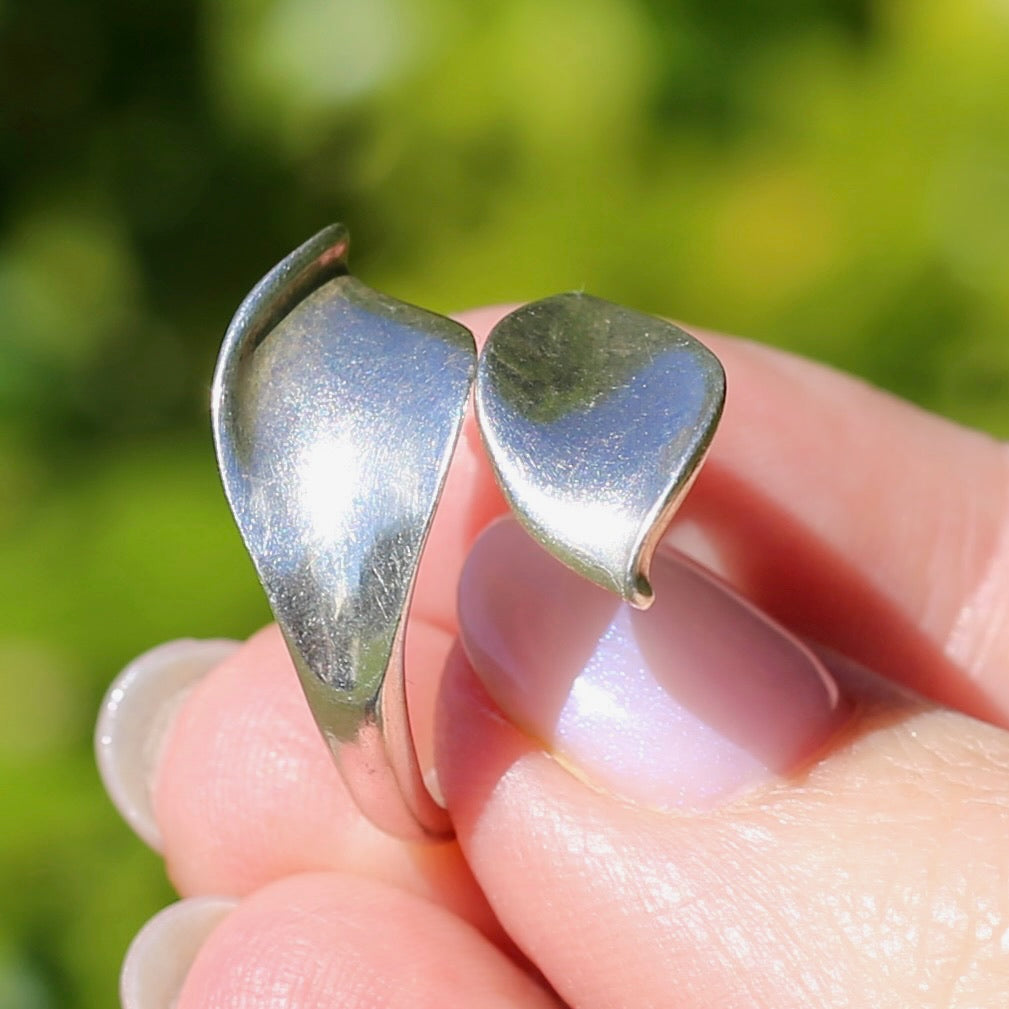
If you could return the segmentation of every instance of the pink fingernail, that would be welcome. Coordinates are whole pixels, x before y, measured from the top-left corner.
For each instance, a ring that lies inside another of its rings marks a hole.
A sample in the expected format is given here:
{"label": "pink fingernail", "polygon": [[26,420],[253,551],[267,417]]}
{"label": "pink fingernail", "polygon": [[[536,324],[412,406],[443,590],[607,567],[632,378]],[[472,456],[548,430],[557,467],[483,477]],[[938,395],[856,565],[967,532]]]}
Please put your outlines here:
{"label": "pink fingernail", "polygon": [[540,548],[513,519],[503,519],[489,527],[473,547],[460,583],[459,614],[463,644],[472,665],[495,702],[515,724],[540,740],[590,781],[633,800],[659,808],[704,808],[770,779],[794,772],[818,753],[847,718],[851,710],[828,671],[802,643],[693,562],[673,552],[656,554],[650,571],[656,599],[650,611],[638,611],[571,572]]}

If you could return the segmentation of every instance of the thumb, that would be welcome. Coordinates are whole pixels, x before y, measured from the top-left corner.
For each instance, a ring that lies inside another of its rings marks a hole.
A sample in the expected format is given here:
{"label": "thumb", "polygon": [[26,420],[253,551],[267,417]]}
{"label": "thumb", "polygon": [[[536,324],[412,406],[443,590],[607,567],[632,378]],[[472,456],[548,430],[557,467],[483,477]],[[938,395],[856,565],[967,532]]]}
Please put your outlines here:
{"label": "thumb", "polygon": [[571,1006],[784,1009],[802,1006],[996,1006],[1009,988],[1009,733],[924,704],[834,659],[830,671],[805,647],[692,563],[667,554],[653,562],[656,602],[648,613],[632,611],[570,573],[538,548],[511,519],[492,526],[475,546],[460,586],[460,623],[469,661],[457,654],[443,687],[439,777],[468,860],[505,928]]}

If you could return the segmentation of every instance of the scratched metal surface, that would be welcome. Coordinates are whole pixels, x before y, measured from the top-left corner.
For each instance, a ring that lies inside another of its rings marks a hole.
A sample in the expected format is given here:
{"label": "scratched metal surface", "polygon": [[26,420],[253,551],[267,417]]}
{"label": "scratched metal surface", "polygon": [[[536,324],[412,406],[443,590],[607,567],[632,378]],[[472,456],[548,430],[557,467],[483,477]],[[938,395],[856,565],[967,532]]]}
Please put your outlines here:
{"label": "scratched metal surface", "polygon": [[436,834],[445,827],[443,812],[434,806],[419,780],[403,694],[403,631],[416,569],[463,416],[476,362],[472,334],[452,321],[374,292],[346,272],[346,232],[338,227],[321,233],[272,271],[242,305],[225,339],[214,384],[214,427],[220,465],[229,502],[294,659],[315,716],[357,800],[367,814],[393,833],[413,834],[417,818],[426,831]]}
{"label": "scratched metal surface", "polygon": [[476,403],[481,430],[498,479],[517,517],[537,539],[574,570],[642,608],[652,601],[647,569],[656,543],[701,465],[721,414],[725,393],[724,373],[718,359],[696,339],[669,322],[583,294],[571,292],[526,305],[502,320],[492,333],[482,355],[477,378]]}

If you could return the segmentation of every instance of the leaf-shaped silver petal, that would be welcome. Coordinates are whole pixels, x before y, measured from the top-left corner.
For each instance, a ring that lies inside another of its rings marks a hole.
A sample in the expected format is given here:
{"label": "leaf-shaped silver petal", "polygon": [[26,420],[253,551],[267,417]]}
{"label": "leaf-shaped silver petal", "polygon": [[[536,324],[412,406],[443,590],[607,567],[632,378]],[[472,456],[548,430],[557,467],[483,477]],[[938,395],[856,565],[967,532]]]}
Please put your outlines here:
{"label": "leaf-shaped silver petal", "polygon": [[725,392],[724,372],[716,356],[694,338],[672,323],[583,294],[571,292],[528,304],[502,319],[490,334],[478,367],[476,401],[480,429],[500,485],[517,517],[537,540],[572,569],[643,609],[652,601],[647,569],[659,539],[704,458],[722,411]]}
{"label": "leaf-shaped silver petal", "polygon": [[347,231],[338,224],[316,235],[271,271],[244,301],[225,336],[213,385],[213,422],[218,458],[228,500],[293,658],[316,719],[364,813],[392,834],[415,835],[418,822],[431,835],[447,830],[447,820],[420,782],[406,710],[403,681],[403,633],[416,570],[462,420],[477,361],[472,335],[457,323],[374,292],[346,273]]}

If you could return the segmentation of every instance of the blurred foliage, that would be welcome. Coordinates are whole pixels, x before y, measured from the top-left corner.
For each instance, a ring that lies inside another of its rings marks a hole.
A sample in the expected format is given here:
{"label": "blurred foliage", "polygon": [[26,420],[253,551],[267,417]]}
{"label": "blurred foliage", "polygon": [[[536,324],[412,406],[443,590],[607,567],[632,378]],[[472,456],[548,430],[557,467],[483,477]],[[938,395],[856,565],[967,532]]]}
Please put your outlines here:
{"label": "blurred foliage", "polygon": [[207,433],[206,402],[213,357],[231,311],[265,269],[328,220],[350,223],[356,273],[382,290],[439,310],[581,288],[635,307],[746,334],[828,360],[964,422],[1009,435],[1009,5],[1003,0],[784,0],[771,5],[697,0],[186,0],[168,3],[2,0],[0,14],[0,759],[4,827],[0,835],[0,1008],[67,1009],[113,1005],[116,966],[130,935],[170,894],[159,867],[115,818],[91,769],[90,728],[107,679],[132,654],[173,635],[245,635],[267,615],[221,498]]}

